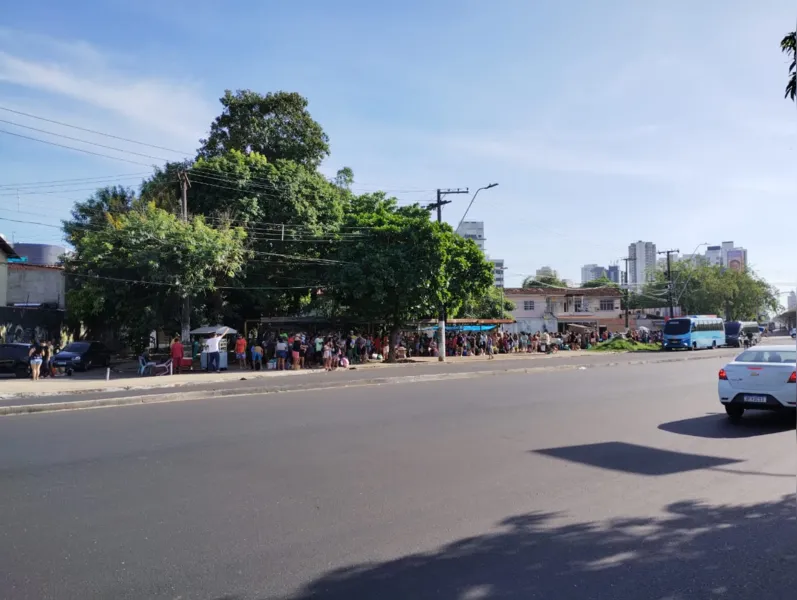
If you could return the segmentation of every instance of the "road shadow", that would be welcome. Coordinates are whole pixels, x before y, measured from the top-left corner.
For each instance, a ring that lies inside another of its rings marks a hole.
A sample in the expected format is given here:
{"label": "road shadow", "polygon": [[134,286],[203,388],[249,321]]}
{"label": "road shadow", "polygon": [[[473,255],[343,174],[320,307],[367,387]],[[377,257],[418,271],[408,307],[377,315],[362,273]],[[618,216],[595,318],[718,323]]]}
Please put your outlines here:
{"label": "road shadow", "polygon": [[661,518],[620,519],[602,523],[555,524],[551,514],[537,513],[513,516],[499,523],[496,531],[456,541],[430,552],[412,554],[384,562],[357,564],[331,571],[310,582],[290,598],[294,600],[326,599],[331,600],[375,599],[386,600],[489,600],[506,599],[529,600],[639,600],[645,598],[680,600],[696,598],[731,598],[738,600],[793,597],[797,578],[795,498],[793,494],[776,501],[749,506],[712,506],[689,500],[667,506]]}
{"label": "road shadow", "polygon": [[725,413],[718,413],[659,424],[658,429],[672,433],[690,436],[716,439],[733,438],[743,438],[780,433],[794,429],[797,424],[797,417],[794,411],[780,412],[752,411],[746,413],[738,424],[731,423]]}
{"label": "road shadow", "polygon": [[592,444],[533,450],[532,453],[609,470],[648,476],[660,476],[722,466],[740,462],[740,460],[727,458],[686,453],[621,442],[605,442]]}

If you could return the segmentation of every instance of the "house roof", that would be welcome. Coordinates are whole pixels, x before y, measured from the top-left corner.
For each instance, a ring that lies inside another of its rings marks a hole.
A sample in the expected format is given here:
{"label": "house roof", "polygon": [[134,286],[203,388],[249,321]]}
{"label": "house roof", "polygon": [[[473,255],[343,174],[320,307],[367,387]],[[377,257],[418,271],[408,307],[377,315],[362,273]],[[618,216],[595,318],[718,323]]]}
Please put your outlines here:
{"label": "house roof", "polygon": [[20,258],[16,253],[11,245],[7,241],[3,236],[0,236],[0,251],[4,253],[8,258]]}
{"label": "house roof", "polygon": [[508,296],[525,295],[550,296],[562,297],[565,296],[576,296],[581,297],[585,296],[596,297],[621,297],[621,292],[618,288],[614,287],[584,288],[570,288],[566,289],[560,288],[554,288],[536,287],[534,288],[504,288],[504,294]]}

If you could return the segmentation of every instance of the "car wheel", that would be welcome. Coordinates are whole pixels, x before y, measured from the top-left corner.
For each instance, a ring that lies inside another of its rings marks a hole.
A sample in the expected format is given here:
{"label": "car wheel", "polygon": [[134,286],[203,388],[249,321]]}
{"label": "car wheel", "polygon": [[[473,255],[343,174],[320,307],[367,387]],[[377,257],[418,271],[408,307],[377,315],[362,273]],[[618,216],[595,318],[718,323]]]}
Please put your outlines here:
{"label": "car wheel", "polygon": [[736,423],[740,422],[744,413],[745,409],[742,407],[734,405],[725,405],[725,409],[727,414],[729,418],[732,423]]}
{"label": "car wheel", "polygon": [[20,369],[15,372],[15,377],[19,379],[27,378],[31,375],[30,374],[28,369]]}

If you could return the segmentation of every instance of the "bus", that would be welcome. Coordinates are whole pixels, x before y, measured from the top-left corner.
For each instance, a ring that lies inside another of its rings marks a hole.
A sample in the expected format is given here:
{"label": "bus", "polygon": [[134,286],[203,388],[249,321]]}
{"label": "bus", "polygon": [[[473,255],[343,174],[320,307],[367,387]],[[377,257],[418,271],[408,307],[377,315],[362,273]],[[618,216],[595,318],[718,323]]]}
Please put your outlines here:
{"label": "bus", "polygon": [[742,347],[744,344],[744,339],[749,336],[751,340],[751,345],[755,345],[761,341],[761,328],[757,322],[730,321],[725,323],[725,344],[731,347]]}
{"label": "bus", "polygon": [[685,349],[694,350],[702,348],[716,348],[725,345],[725,332],[723,319],[713,315],[692,315],[679,318],[670,319],[664,324],[662,346],[664,350],[669,351],[673,349]]}

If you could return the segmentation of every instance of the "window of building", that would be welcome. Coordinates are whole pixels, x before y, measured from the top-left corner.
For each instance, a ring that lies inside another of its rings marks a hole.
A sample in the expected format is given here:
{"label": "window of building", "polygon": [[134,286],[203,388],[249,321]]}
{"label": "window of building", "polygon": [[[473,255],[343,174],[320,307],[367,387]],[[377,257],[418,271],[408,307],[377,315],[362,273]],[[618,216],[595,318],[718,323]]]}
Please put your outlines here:
{"label": "window of building", "polygon": [[583,304],[583,300],[579,298],[578,298],[574,300],[574,312],[583,312],[584,310]]}
{"label": "window of building", "polygon": [[523,309],[526,311],[534,311],[535,309],[535,304],[533,300],[524,300],[523,303]]}
{"label": "window of building", "polygon": [[612,299],[600,299],[600,311],[613,311],[615,308],[615,301]]}

